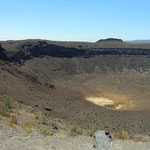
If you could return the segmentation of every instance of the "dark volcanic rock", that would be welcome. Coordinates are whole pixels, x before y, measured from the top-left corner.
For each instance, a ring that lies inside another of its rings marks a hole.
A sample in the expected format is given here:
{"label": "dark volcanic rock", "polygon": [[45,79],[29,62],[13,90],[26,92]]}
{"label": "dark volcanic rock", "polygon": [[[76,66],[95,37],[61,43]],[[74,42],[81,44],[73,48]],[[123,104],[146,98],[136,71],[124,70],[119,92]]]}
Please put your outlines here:
{"label": "dark volcanic rock", "polygon": [[[103,45],[108,46],[106,48],[101,46],[97,48],[96,45],[92,48],[79,48],[63,46],[46,42],[47,41],[39,41],[41,40],[34,42],[22,42],[20,45],[16,46],[12,46],[12,44],[11,43],[7,43],[7,47],[5,49],[1,47],[0,48],[0,59],[7,60],[13,62],[18,62],[23,65],[22,60],[28,60],[34,57],[42,57],[46,55],[49,56],[61,58],[90,58],[95,56],[104,55],[150,55],[150,48],[147,49],[145,48],[128,47],[124,45],[124,42],[120,39],[108,38],[110,39],[101,40],[96,43],[102,43],[99,45]],[[109,44],[110,45],[117,45],[118,47],[107,48],[109,47]],[[122,44],[122,47],[119,46],[121,46]]]}
{"label": "dark volcanic rock", "polygon": [[17,51],[8,51],[4,50],[1,46],[0,51],[0,59],[12,61],[16,61],[20,62],[22,60],[27,60],[32,58],[33,57],[40,57],[44,55],[46,55],[50,56],[63,58],[66,57],[66,58],[79,57],[84,55],[85,51],[81,50],[82,49],[70,48],[56,45],[52,44],[47,44],[49,43],[45,42],[40,41],[35,44],[36,43],[26,44],[22,44],[21,46],[17,47]]}
{"label": "dark volcanic rock", "polygon": [[42,108],[45,109],[47,111],[52,111],[52,109],[47,107]]}
{"label": "dark volcanic rock", "polygon": [[8,59],[7,56],[5,49],[4,50],[0,44],[0,59],[7,60]]}
{"label": "dark volcanic rock", "polygon": [[55,57],[61,57],[61,58],[65,57],[70,58],[79,56],[84,54],[84,51],[80,49],[72,48],[65,47],[61,46],[58,46],[53,44],[49,44],[45,42],[41,42],[41,41],[37,43],[38,44],[30,48],[30,53],[31,51],[32,56],[37,57],[41,56],[42,55],[47,55]]}
{"label": "dark volcanic rock", "polygon": [[123,42],[123,40],[121,39],[111,38],[107,38],[109,39],[102,39],[96,42]]}

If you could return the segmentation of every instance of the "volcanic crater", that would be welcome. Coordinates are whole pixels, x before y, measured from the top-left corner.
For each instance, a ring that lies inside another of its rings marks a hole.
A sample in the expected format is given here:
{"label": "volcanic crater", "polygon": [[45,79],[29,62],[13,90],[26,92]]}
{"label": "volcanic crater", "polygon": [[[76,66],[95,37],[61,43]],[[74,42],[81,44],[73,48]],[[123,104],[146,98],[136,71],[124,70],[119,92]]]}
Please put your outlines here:
{"label": "volcanic crater", "polygon": [[[0,95],[8,95],[25,104],[33,106],[36,110],[41,110],[50,117],[60,117],[73,124],[77,124],[85,128],[107,130],[111,132],[118,131],[122,129],[126,130],[130,132],[146,134],[149,132],[150,116],[150,95],[149,91],[150,85],[150,45],[146,44],[132,44],[126,43],[119,39],[112,39],[101,40],[95,43],[79,42],[63,42],[43,40],[0,41]],[[46,108],[52,111],[44,110]]]}

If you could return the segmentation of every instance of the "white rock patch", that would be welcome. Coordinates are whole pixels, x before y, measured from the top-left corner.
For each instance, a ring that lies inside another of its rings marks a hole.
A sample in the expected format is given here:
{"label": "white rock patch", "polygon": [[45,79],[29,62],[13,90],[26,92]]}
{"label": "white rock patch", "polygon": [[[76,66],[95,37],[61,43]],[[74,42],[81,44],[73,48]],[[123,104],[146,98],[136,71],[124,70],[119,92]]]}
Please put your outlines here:
{"label": "white rock patch", "polygon": [[117,110],[124,109],[126,108],[122,105],[120,104],[117,104],[113,101],[107,98],[95,97],[86,97],[85,99],[95,104],[103,107],[110,106],[111,109],[111,106],[116,106],[113,108]]}

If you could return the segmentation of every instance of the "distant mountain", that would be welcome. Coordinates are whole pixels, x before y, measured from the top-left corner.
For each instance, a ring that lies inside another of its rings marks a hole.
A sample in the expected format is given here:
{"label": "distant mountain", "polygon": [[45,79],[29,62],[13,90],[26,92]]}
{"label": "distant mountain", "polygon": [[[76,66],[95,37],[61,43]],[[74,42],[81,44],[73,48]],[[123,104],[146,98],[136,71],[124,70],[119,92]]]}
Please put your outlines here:
{"label": "distant mountain", "polygon": [[138,44],[150,44],[150,39],[148,40],[136,40],[130,41],[126,41],[127,43]]}

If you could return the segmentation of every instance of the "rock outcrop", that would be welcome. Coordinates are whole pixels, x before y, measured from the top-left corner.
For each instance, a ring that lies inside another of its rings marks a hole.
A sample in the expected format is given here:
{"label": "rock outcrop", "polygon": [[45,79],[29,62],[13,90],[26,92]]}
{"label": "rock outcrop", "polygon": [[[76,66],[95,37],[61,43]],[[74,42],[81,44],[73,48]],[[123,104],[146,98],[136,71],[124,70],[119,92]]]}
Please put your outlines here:
{"label": "rock outcrop", "polygon": [[0,59],[7,60],[8,59],[7,56],[5,49],[4,50],[0,44]]}
{"label": "rock outcrop", "polygon": [[[80,48],[61,46],[56,44],[52,44],[45,41],[37,41],[35,42],[26,42],[22,43],[18,46],[15,47],[15,49],[14,51],[14,47],[11,47],[12,45],[8,43],[6,48],[5,49],[0,46],[0,59],[7,60],[13,62],[19,62],[22,60],[26,60],[30,59],[34,57],[41,57],[46,55],[54,57],[65,58],[75,58],[73,57],[80,58],[87,58],[100,55],[150,55],[150,49],[134,48],[129,48],[125,47],[121,48],[102,48],[104,47],[96,48]],[[124,42],[120,39],[116,39],[110,38],[111,39],[101,40],[100,39],[99,43],[108,41],[113,43],[118,42],[122,43]],[[6,49],[9,47],[9,50]],[[106,46],[108,45],[106,44],[105,44]],[[15,46],[15,41],[14,44]]]}
{"label": "rock outcrop", "polygon": [[111,38],[107,38],[109,39],[102,39],[96,42],[122,42],[123,44],[123,40],[121,39]]}

